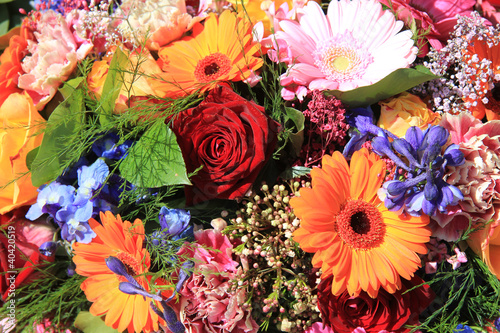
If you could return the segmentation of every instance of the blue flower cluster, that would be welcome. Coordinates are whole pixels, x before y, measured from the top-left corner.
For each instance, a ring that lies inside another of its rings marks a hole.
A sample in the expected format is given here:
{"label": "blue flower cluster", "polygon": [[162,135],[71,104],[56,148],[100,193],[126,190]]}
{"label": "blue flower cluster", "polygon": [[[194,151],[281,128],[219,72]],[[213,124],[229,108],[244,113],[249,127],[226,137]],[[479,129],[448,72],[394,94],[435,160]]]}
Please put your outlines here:
{"label": "blue flower cluster", "polygon": [[[31,207],[26,216],[29,220],[34,220],[47,213],[61,229],[61,238],[70,242],[74,240],[83,243],[88,243],[96,236],[88,224],[89,218],[97,216],[99,212],[113,210],[118,203],[123,179],[115,174],[111,174],[105,159],[112,160],[119,160],[125,157],[133,142],[128,140],[119,145],[119,136],[114,133],[107,133],[101,138],[95,141],[92,147],[92,151],[96,156],[92,154],[83,157],[67,170],[55,181],[47,185],[40,187],[37,202]],[[54,244],[45,244],[43,250],[48,256],[55,252]],[[73,184],[78,182],[78,188],[67,184]],[[89,160],[93,160],[97,157],[96,161],[90,165]]]}
{"label": "blue flower cluster", "polygon": [[467,325],[458,324],[455,330],[453,330],[453,333],[475,333],[475,332],[472,328]]}
{"label": "blue flower cluster", "polygon": [[442,154],[443,148],[448,142],[449,134],[447,130],[440,126],[430,126],[424,131],[417,127],[409,128],[404,138],[399,138],[390,132],[375,125],[373,113],[370,107],[353,109],[347,116],[348,122],[351,127],[357,129],[351,131],[351,139],[345,147],[343,154],[348,157],[355,151],[359,150],[366,141],[371,139],[371,144],[374,152],[381,156],[391,159],[396,165],[398,169],[394,180],[385,182],[383,187],[386,195],[385,204],[388,209],[394,211],[403,209],[411,215],[419,216],[422,212],[432,217],[437,211],[447,213],[447,205],[455,205],[464,198],[459,189],[443,180],[447,166],[457,166],[464,163],[464,157],[457,144],[448,145]]}
{"label": "blue flower cluster", "polygon": [[104,183],[109,174],[109,169],[106,163],[101,159],[97,159],[91,166],[82,166],[77,170],[78,184],[78,189],[70,185],[64,185],[57,181],[51,183],[40,188],[36,204],[32,205],[26,215],[27,219],[34,220],[47,213],[61,228],[61,238],[70,242],[74,240],[83,243],[88,243],[96,236],[88,224],[89,219],[100,211],[107,210],[111,210],[111,205],[105,200],[100,197],[100,190],[107,194]]}
{"label": "blue flower cluster", "polygon": [[398,168],[404,170],[402,175],[396,172],[395,179],[384,183],[383,187],[386,193],[385,204],[388,209],[394,211],[403,209],[413,216],[419,216],[422,212],[430,216],[435,215],[438,210],[442,213],[447,213],[447,205],[456,205],[464,197],[459,189],[443,180],[447,166],[458,166],[464,163],[464,157],[457,144],[448,145],[442,152],[448,141],[449,134],[447,130],[440,126],[430,126],[424,131],[417,127],[410,127],[406,133],[405,138],[396,138],[391,141],[385,136],[376,136],[372,141],[372,149],[381,156],[385,156],[394,161]]}

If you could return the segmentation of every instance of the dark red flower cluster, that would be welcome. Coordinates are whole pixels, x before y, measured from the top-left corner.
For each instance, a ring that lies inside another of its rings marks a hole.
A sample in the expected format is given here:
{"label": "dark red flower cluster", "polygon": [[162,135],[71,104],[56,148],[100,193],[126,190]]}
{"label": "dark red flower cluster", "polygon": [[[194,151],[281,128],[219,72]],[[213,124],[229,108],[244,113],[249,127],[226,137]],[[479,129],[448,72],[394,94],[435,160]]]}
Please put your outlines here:
{"label": "dark red flower cluster", "polygon": [[306,117],[305,128],[305,141],[301,151],[301,160],[306,167],[311,167],[319,164],[319,163],[324,154],[332,154],[337,149],[346,144],[346,137],[349,126],[346,122],[345,115],[345,109],[341,101],[332,96],[327,97],[319,90],[312,91],[312,98],[308,105],[308,109],[302,112]]}

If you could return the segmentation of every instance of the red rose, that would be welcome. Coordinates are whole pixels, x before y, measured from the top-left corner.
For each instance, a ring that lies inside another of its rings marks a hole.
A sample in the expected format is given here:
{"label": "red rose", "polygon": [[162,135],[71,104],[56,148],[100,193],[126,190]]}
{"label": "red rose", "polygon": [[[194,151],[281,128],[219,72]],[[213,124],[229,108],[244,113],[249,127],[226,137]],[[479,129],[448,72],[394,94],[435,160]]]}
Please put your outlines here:
{"label": "red rose", "polygon": [[271,156],[277,143],[277,136],[279,125],[265,114],[264,108],[243,98],[227,87],[219,86],[211,91],[204,101],[199,106],[187,110],[178,115],[173,122],[172,128],[175,133],[185,161],[188,172],[193,172],[201,166],[201,170],[191,179],[193,186],[186,186],[186,199],[188,205],[194,204],[215,198],[222,199],[232,199],[243,196],[251,187],[262,168]]}
{"label": "red rose", "polygon": [[329,326],[337,333],[350,333],[355,329],[359,327],[364,328],[367,333],[378,333],[383,330],[399,333],[411,331],[402,327],[406,325],[413,325],[418,324],[419,313],[425,309],[432,301],[434,294],[428,285],[424,285],[409,292],[403,293],[407,290],[424,282],[423,280],[416,276],[410,281],[402,279],[402,289],[391,294],[381,288],[377,298],[373,299],[366,292],[362,292],[358,297],[351,297],[346,290],[341,296],[335,296],[331,293],[332,277],[322,281],[318,287],[318,304],[324,323]]}

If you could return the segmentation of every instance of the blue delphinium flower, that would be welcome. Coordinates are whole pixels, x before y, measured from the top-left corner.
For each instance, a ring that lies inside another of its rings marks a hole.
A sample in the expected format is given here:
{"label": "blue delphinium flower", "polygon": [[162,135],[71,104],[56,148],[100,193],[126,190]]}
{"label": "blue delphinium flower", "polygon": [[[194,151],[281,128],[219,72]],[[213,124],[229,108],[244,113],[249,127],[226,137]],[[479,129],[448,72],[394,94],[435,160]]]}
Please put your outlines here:
{"label": "blue delphinium flower", "polygon": [[41,186],[38,190],[39,192],[36,203],[31,206],[25,217],[31,220],[35,220],[43,214],[47,213],[54,216],[61,207],[65,207],[74,201],[75,193],[76,189],[72,186],[67,185],[63,185],[57,182],[53,182],[49,184]]}
{"label": "blue delphinium flower", "polygon": [[77,197],[75,198],[75,202],[78,203],[84,202],[90,200],[94,195],[102,186],[109,174],[109,168],[105,162],[101,159],[97,159],[92,165],[88,166],[82,166],[78,171],[78,183],[79,187],[77,191]]}
{"label": "blue delphinium flower", "polygon": [[410,215],[417,216],[422,212],[430,216],[434,216],[437,210],[446,214],[448,205],[455,205],[464,198],[459,189],[443,180],[447,166],[457,166],[464,163],[463,153],[459,150],[459,146],[455,144],[449,145],[442,154],[442,149],[447,143],[449,135],[448,131],[440,126],[431,126],[424,131],[417,127],[410,127],[406,133],[405,138],[396,138],[391,142],[386,138],[381,136],[375,137],[372,141],[372,149],[380,155],[392,159],[398,167],[406,172],[406,178],[402,179],[396,171],[396,176],[401,178],[385,182],[383,187],[386,193],[385,204],[388,209],[394,211],[404,208]]}
{"label": "blue delphinium flower", "polygon": [[[36,202],[29,210],[26,217],[31,220],[39,218],[42,214],[47,213],[61,229],[61,238],[70,242],[75,240],[82,243],[89,243],[96,235],[89,225],[88,220],[92,217],[97,215],[99,211],[109,210],[113,206],[105,200],[99,197],[100,190],[107,185],[104,183],[109,175],[109,169],[104,160],[98,159],[91,166],[82,165],[77,171],[79,188],[75,189],[72,185],[63,185],[58,182],[53,182],[48,185],[41,188]],[[109,194],[109,190],[105,193]]]}
{"label": "blue delphinium flower", "polygon": [[92,147],[93,151],[97,156],[117,160],[119,160],[125,157],[129,148],[133,145],[133,141],[129,140],[125,140],[122,144],[118,144],[120,139],[118,135],[114,133],[107,133],[104,137],[99,139],[95,141]]}
{"label": "blue delphinium flower", "polygon": [[70,242],[74,240],[78,241],[78,242],[87,244],[96,236],[95,232],[89,227],[88,220],[92,217],[93,209],[93,205],[91,201],[87,201],[84,205],[79,205],[71,204],[59,210],[56,214],[55,219],[61,227],[61,237]]}
{"label": "blue delphinium flower", "polygon": [[475,333],[475,331],[470,327],[468,325],[458,324],[456,328],[456,329],[453,330],[453,333]]}

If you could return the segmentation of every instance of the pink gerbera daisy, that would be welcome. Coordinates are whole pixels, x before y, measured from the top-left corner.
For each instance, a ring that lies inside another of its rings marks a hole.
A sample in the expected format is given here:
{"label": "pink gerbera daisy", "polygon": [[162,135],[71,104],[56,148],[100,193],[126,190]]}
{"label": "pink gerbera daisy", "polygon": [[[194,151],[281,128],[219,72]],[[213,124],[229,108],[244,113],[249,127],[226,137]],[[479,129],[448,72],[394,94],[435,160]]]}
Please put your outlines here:
{"label": "pink gerbera daisy", "polygon": [[[279,23],[282,30],[275,34],[276,40],[284,40],[292,56],[287,72],[280,79],[286,91],[288,85],[295,89],[298,84],[312,90],[338,90],[345,91],[375,83],[397,69],[408,67],[416,58],[417,50],[412,39],[412,31],[400,31],[404,25],[402,21],[397,21],[392,13],[383,9],[379,2],[372,0],[343,0],[330,2],[326,16],[318,4],[312,1],[305,6],[301,12],[299,22],[284,20]],[[285,50],[279,50],[280,54]]]}

